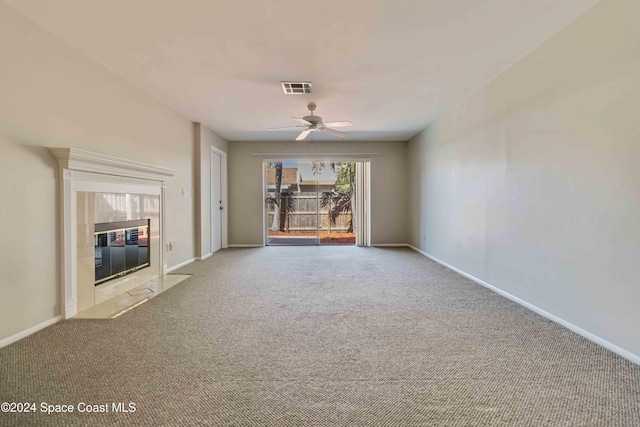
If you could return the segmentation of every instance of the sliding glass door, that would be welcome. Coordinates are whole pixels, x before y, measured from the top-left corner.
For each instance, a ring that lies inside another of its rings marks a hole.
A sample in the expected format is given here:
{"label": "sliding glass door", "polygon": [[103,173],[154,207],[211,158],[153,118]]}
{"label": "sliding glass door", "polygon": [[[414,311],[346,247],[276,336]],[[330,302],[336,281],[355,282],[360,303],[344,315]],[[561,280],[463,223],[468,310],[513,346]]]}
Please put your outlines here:
{"label": "sliding glass door", "polygon": [[267,245],[320,245],[319,218],[319,207],[320,201],[318,187],[318,177],[317,164],[312,162],[292,161],[266,162],[266,215]]}
{"label": "sliding glass door", "polygon": [[356,182],[357,170],[355,162],[318,162],[289,160],[278,162],[265,162],[265,219],[266,245],[354,245],[356,241]]}
{"label": "sliding glass door", "polygon": [[319,211],[320,219],[319,225],[320,229],[320,243],[324,245],[354,245],[356,241],[355,226],[355,214],[356,162],[317,162],[316,169],[319,180],[319,187],[320,207]]}

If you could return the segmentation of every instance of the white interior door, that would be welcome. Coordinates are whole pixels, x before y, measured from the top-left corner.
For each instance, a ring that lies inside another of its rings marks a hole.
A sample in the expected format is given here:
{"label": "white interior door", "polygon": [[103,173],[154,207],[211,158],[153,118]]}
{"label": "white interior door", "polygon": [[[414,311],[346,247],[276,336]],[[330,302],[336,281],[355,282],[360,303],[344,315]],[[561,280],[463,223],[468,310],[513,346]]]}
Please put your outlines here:
{"label": "white interior door", "polygon": [[211,194],[212,205],[211,214],[212,212],[211,227],[211,251],[215,252],[221,249],[222,245],[222,211],[224,207],[222,203],[222,178],[222,166],[221,155],[220,155],[212,151],[211,162],[211,182],[212,196]]}

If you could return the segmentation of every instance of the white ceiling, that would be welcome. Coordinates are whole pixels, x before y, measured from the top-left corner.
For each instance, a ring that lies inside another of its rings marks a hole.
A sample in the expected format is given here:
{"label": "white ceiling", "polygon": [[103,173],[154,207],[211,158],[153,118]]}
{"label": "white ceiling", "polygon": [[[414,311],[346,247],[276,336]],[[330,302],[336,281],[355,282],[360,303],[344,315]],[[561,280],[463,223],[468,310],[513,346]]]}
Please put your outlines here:
{"label": "white ceiling", "polygon": [[[308,101],[318,104],[317,113],[326,121],[351,120],[355,127],[346,129],[349,140],[407,140],[472,91],[482,86],[599,1],[596,0],[321,0],[307,2],[296,0],[109,0],[1,0],[60,38],[194,121],[201,122],[229,140],[293,140],[298,132],[265,132],[266,128],[296,125],[289,117],[305,115]],[[284,95],[278,83],[282,80],[312,80],[312,95]],[[316,132],[315,139],[332,139]]]}

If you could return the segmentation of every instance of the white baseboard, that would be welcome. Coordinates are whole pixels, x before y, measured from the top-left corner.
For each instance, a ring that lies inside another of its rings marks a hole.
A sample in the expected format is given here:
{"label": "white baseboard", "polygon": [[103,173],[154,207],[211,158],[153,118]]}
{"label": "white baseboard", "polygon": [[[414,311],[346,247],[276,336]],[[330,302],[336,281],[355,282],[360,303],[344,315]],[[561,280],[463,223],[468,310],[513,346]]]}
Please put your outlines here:
{"label": "white baseboard", "polygon": [[206,259],[212,256],[213,254],[214,253],[209,253],[203,256],[199,257],[196,258],[196,259],[201,261]]}
{"label": "white baseboard", "polygon": [[373,244],[370,246],[375,247],[409,247],[409,245],[405,243],[381,243],[379,244]]}
{"label": "white baseboard", "polygon": [[640,355],[637,355],[608,341],[565,320],[542,309],[492,285],[465,272],[407,243],[408,247],[432,260],[493,291],[505,297],[510,300],[519,304],[554,322],[559,324],[589,340],[607,349],[636,364],[640,365]]}
{"label": "white baseboard", "polygon": [[231,248],[251,248],[262,247],[265,245],[259,244],[230,244],[226,247]]}
{"label": "white baseboard", "polygon": [[165,274],[171,273],[172,272],[187,265],[192,263],[196,261],[197,258],[193,258],[191,259],[186,261],[172,267],[168,268],[167,269]]}
{"label": "white baseboard", "polygon": [[64,312],[62,316],[64,319],[69,319],[73,317],[77,314],[77,301],[78,300],[74,299],[65,304],[65,307]]}
{"label": "white baseboard", "polygon": [[0,340],[0,348],[4,347],[41,330],[58,322],[64,318],[60,315],[27,329],[6,338]]}

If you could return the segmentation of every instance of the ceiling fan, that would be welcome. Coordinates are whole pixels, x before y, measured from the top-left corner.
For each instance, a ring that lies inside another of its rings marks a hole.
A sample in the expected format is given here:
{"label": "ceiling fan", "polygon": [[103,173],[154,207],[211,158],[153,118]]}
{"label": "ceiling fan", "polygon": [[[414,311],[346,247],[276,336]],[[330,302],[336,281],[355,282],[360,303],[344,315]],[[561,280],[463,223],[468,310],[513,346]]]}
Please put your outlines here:
{"label": "ceiling fan", "polygon": [[353,126],[353,123],[349,121],[323,122],[322,117],[314,115],[316,107],[315,103],[310,103],[307,107],[310,112],[310,115],[302,117],[303,118],[291,117],[295,120],[299,121],[301,125],[296,126],[268,129],[268,131],[293,130],[301,130],[301,132],[296,139],[297,141],[305,139],[311,132],[318,131],[340,138],[344,138],[346,134],[342,132],[331,129],[334,127],[340,127]]}

